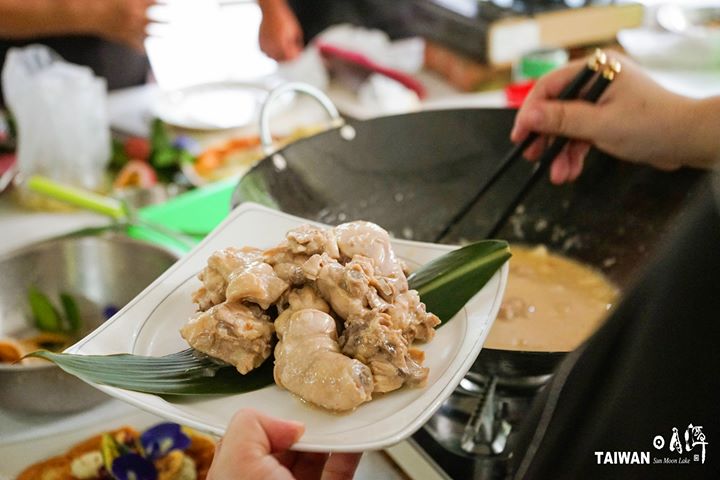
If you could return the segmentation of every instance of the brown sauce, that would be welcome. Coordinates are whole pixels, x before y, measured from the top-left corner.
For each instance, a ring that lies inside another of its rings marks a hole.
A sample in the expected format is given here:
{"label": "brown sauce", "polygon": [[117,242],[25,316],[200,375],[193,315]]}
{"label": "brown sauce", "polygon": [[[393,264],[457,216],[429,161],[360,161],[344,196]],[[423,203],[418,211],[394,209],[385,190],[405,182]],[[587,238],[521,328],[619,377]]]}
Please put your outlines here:
{"label": "brown sauce", "polygon": [[485,343],[485,347],[495,349],[529,351],[569,351],[575,349],[599,327],[618,297],[618,289],[599,272],[578,262],[550,252],[543,246],[532,248],[513,245],[508,282],[502,306]]}

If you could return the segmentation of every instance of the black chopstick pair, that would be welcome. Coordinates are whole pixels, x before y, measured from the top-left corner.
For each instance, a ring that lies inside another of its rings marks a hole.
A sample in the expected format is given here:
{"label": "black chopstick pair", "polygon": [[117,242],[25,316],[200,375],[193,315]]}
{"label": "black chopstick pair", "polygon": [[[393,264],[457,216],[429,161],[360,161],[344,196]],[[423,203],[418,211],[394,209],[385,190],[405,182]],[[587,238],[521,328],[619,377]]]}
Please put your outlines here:
{"label": "black chopstick pair", "polygon": [[[559,96],[560,99],[574,99],[598,70],[599,74],[582,97],[583,100],[595,104],[610,84],[621,71],[621,64],[615,60],[608,61],[604,53],[597,51],[594,57],[569,85],[575,89],[568,97]],[[512,200],[506,207],[502,214],[494,224],[487,236],[494,237],[512,215],[517,207],[532,187],[545,173],[549,168],[553,161],[560,153],[570,140],[566,137],[558,136],[552,142],[548,148],[541,154],[531,175]],[[520,145],[525,147],[521,149],[514,148],[511,154],[517,150],[509,163],[520,157],[529,146],[538,138],[538,134],[532,132]],[[603,58],[604,62],[599,62],[599,58]],[[597,64],[597,71],[592,67]],[[535,137],[528,142],[531,137]],[[586,80],[582,81],[587,75]],[[577,80],[577,88],[575,84]]]}
{"label": "black chopstick pair", "polygon": [[[585,66],[561,92],[557,98],[561,100],[576,99],[587,84],[599,73],[594,81],[583,95],[582,100],[594,103],[599,99],[609,85],[621,71],[621,64],[615,60],[608,61],[607,55],[601,50],[597,49]],[[496,220],[486,236],[495,237],[530,189],[548,169],[554,159],[562,150],[569,141],[567,137],[556,137],[550,145],[541,155],[533,172],[503,211],[500,217]],[[435,241],[439,241],[447,235],[452,227],[464,217],[486,191],[490,189],[502,175],[516,160],[520,159],[525,151],[541,136],[535,132],[531,132],[523,141],[514,146],[502,160],[495,171],[475,195],[453,218],[442,232],[436,237]]]}

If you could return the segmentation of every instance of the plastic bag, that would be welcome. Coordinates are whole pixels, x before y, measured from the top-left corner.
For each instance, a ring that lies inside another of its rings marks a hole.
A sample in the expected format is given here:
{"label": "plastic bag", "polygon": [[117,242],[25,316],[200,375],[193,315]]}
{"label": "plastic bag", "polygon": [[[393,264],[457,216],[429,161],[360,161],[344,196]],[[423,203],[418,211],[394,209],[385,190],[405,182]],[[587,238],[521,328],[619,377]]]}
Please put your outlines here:
{"label": "plastic bag", "polygon": [[102,189],[105,170],[110,158],[111,145],[107,105],[107,88],[105,80],[95,76],[90,68],[68,63],[52,50],[42,45],[32,45],[24,48],[10,48],[2,73],[5,101],[15,118],[18,135],[17,161],[20,175],[25,178],[34,174],[43,175],[63,183],[94,190]]}

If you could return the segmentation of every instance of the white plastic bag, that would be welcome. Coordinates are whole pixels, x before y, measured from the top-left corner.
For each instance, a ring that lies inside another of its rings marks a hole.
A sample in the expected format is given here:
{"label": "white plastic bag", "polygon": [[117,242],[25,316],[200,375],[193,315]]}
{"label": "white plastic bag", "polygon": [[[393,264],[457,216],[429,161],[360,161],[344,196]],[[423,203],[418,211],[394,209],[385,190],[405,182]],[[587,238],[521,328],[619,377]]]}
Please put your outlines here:
{"label": "white plastic bag", "polygon": [[2,74],[5,101],[15,118],[18,132],[18,144],[17,159],[20,175],[24,177],[35,174],[44,175],[57,181],[89,189],[97,190],[102,187],[105,169],[110,159],[110,135],[107,108],[107,89],[105,80],[95,76],[90,68],[68,63],[52,50],[42,45],[33,45],[23,48],[12,48],[8,52]]}
{"label": "white plastic bag", "polygon": [[325,43],[351,51],[362,55],[381,66],[402,71],[409,74],[416,74],[421,70],[424,62],[425,43],[423,39],[416,37],[402,39],[392,41],[386,33],[379,30],[363,28],[347,24],[340,24],[329,27],[318,35],[318,39]]}

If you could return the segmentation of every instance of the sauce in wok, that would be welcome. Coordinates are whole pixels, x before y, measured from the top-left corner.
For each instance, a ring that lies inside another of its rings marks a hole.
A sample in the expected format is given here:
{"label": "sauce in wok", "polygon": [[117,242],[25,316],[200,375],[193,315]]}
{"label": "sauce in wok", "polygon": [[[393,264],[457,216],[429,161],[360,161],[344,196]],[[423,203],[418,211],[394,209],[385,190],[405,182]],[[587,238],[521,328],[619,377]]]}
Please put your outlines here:
{"label": "sauce in wok", "polygon": [[543,246],[532,248],[513,245],[509,276],[505,297],[498,316],[488,337],[484,347],[505,350],[534,351],[569,351],[575,349],[599,327],[618,297],[618,289],[599,272],[578,262],[550,252]]}

